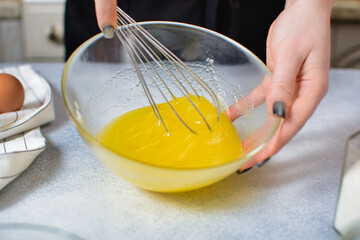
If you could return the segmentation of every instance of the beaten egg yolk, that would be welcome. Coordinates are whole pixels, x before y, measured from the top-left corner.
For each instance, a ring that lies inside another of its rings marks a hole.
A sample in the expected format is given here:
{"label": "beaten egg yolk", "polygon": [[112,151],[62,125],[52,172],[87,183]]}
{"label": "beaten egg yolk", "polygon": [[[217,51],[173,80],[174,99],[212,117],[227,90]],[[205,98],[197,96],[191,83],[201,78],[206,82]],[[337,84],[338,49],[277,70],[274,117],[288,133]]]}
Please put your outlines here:
{"label": "beaten egg yolk", "polygon": [[97,137],[104,145],[116,152],[124,156],[135,160],[153,165],[176,168],[199,168],[219,165],[234,160],[242,154],[242,145],[238,133],[227,115],[221,113],[219,119],[217,109],[206,98],[190,95],[187,97],[195,104],[211,127],[211,132],[198,112],[186,97],[177,98],[170,101],[170,103],[179,115],[188,126],[197,133],[192,132],[181,122],[167,103],[157,104],[157,107],[168,130],[168,133],[162,124],[156,117],[151,106],[144,107],[130,111],[113,120],[100,131]]}

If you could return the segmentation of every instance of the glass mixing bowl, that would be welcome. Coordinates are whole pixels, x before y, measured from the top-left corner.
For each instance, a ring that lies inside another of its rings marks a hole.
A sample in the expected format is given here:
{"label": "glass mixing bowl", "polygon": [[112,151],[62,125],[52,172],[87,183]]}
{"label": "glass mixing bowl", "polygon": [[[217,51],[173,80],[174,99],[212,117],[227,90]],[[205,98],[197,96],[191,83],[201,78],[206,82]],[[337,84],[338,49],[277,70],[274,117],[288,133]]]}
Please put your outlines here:
{"label": "glass mixing bowl", "polygon": [[50,226],[45,225],[41,225],[29,223],[0,223],[0,240],[24,240],[22,239],[30,240],[84,240],[84,239],[74,234],[58,228]]}
{"label": "glass mixing bowl", "polygon": [[144,163],[130,159],[109,149],[97,140],[96,136],[103,127],[113,119],[124,113],[134,109],[149,105],[127,54],[120,42],[116,37],[110,40],[104,38],[102,34],[98,34],[81,45],[72,55],[66,63],[62,81],[62,89],[63,97],[67,111],[78,131],[96,157],[107,167],[120,176],[139,187],[149,190],[163,192],[185,191],[202,187],[216,182],[232,174],[244,164],[266,144],[275,133],[281,120],[270,116],[267,111],[263,95],[252,92],[263,80],[265,75],[271,75],[266,67],[255,55],[238,43],[233,40],[213,31],[192,25],[172,22],[144,22],[140,24],[194,70],[213,90],[227,107],[237,102],[242,115],[233,122],[243,143],[244,151],[242,156],[230,162],[217,166],[191,169],[163,167]]}

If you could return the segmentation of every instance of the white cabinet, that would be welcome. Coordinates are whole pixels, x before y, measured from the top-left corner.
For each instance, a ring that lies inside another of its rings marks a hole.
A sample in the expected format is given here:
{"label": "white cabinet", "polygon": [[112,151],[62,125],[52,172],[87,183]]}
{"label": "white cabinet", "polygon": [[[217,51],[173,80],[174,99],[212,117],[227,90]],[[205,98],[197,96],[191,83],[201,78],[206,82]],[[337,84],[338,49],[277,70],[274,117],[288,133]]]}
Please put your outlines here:
{"label": "white cabinet", "polygon": [[333,7],[332,12],[332,18],[331,35],[332,47],[331,52],[332,56],[331,61],[331,67],[338,68],[360,68],[360,0],[336,0]]}
{"label": "white cabinet", "polygon": [[18,62],[23,60],[22,39],[20,17],[20,0],[0,0],[0,62]]}
{"label": "white cabinet", "polygon": [[0,20],[0,62],[19,62],[23,61],[23,55],[21,31],[20,19],[11,18],[13,19],[6,19]]}
{"label": "white cabinet", "polygon": [[65,0],[22,0],[22,21],[23,41],[24,55],[25,61],[64,61],[64,12]]}
{"label": "white cabinet", "polygon": [[338,68],[360,68],[360,22],[334,22],[332,25],[332,52],[331,67]]}

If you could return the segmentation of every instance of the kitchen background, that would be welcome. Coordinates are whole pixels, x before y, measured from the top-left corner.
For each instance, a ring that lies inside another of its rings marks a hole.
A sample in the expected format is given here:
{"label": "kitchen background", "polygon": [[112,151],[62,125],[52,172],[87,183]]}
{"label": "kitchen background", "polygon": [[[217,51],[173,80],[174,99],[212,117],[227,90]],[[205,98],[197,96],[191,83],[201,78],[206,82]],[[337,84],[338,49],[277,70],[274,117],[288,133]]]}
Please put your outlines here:
{"label": "kitchen background", "polygon": [[[0,62],[60,62],[64,61],[63,29],[63,19],[65,0],[0,0]],[[333,8],[332,17],[332,48],[331,67],[336,68],[360,68],[360,0],[336,0]]]}

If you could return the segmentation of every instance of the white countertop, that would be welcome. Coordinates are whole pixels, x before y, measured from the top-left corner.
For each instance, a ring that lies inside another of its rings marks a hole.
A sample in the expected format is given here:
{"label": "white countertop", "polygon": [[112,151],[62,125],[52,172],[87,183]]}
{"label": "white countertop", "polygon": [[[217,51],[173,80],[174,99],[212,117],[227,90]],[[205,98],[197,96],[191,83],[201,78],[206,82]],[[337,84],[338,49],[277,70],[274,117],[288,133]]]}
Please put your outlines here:
{"label": "white countertop", "polygon": [[47,140],[47,149],[41,153],[29,168],[0,192],[0,223],[30,223],[50,226],[70,232],[85,239],[244,239],[337,239],[338,236],[333,227],[346,140],[348,136],[360,129],[360,70],[332,70],[330,76],[330,87],[329,92],[313,116],[294,139],[261,168],[252,170],[240,175],[234,174],[222,181],[213,185],[196,191],[174,194],[163,194],[144,191],[119,178],[103,166],[91,153],[74,128],[65,111],[60,89],[63,64],[33,64],[34,69],[38,70],[51,84],[53,91],[56,115],[56,120],[42,128],[42,132]]}

